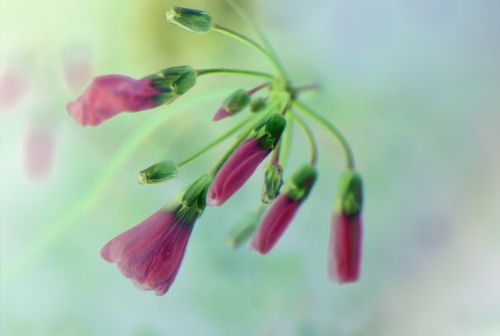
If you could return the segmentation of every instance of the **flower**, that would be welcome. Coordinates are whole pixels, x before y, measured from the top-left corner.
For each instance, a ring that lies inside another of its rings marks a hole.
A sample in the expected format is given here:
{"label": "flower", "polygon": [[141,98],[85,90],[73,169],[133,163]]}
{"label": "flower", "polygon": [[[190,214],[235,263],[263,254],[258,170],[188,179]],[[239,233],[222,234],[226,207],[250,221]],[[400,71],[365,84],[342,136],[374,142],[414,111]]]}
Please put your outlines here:
{"label": "flower", "polygon": [[331,280],[340,283],[346,283],[358,281],[359,276],[359,268],[361,256],[361,248],[362,226],[360,215],[350,216],[342,214],[333,215],[331,226],[331,231],[329,247],[328,273]]}
{"label": "flower", "polygon": [[363,199],[362,182],[360,175],[350,169],[342,173],[339,180],[338,195],[335,205],[335,212],[332,218],[328,260],[327,268],[330,279],[341,284],[346,283],[354,282],[358,280],[360,272],[362,227],[361,212]]}
{"label": "flower", "polygon": [[[243,89],[237,90],[225,99],[222,105],[218,110],[214,116],[212,121],[218,121],[225,118],[232,116],[238,113],[250,105],[252,95],[258,91],[268,86],[268,83],[265,83],[247,91]],[[254,106],[254,110],[251,112],[257,112],[256,108],[261,110],[264,106],[265,108],[265,103],[260,106]]]}
{"label": "flower", "polygon": [[179,269],[195,222],[202,213],[205,207],[206,192],[212,179],[207,176],[203,176],[196,181],[184,192],[180,201],[176,201],[170,206],[162,208],[141,223],[116,237],[110,241],[101,249],[101,257],[108,262],[116,264],[124,276],[130,279],[139,289],[155,291],[156,295],[161,295],[165,294],[173,282]]}
{"label": "flower", "polygon": [[87,88],[82,96],[72,102],[68,103],[66,107],[69,113],[79,124],[84,125],[96,126],[122,112],[136,112],[150,109],[162,104],[170,103],[189,89],[196,83],[196,75],[193,69],[187,66],[181,66],[166,69],[158,73],[139,80],[119,75],[109,75],[96,77]]}
{"label": "flower", "polygon": [[111,263],[116,263],[125,277],[130,278],[139,289],[148,290],[154,290],[157,295],[164,295],[174,280],[182,261],[184,254],[194,223],[185,223],[176,219],[175,213],[162,208],[138,225],[113,239],[104,246],[101,251],[102,258]]}
{"label": "flower", "polygon": [[271,117],[263,126],[257,129],[255,137],[244,141],[232,154],[227,160],[218,172],[213,183],[208,192],[207,197],[207,204],[211,206],[219,206],[226,202],[235,192],[239,190],[252,175],[259,165],[276,146],[286,123],[283,117],[276,114]]}
{"label": "flower", "polygon": [[291,177],[291,182],[286,185],[286,191],[277,197],[272,204],[270,209],[263,220],[252,240],[251,248],[261,254],[267,254],[273,247],[293,219],[299,207],[309,194],[316,179],[317,174],[315,168],[309,165],[304,165]]}

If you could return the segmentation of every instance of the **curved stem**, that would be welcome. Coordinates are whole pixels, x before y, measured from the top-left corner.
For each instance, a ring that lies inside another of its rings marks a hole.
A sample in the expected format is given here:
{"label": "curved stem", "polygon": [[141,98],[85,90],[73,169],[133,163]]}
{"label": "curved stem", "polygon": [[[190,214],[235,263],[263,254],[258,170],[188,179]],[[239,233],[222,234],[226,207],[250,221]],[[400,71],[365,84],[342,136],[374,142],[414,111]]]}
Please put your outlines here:
{"label": "curved stem", "polygon": [[210,150],[227,139],[235,133],[245,125],[253,119],[254,119],[255,115],[252,115],[236,125],[227,131],[222,135],[210,143],[193,154],[177,164],[177,168],[180,168],[190,163]]}
{"label": "curved stem", "polygon": [[355,167],[354,156],[351,148],[348,142],[341,132],[332,124],[326,119],[322,116],[307,106],[302,103],[298,101],[294,101],[294,104],[298,109],[303,114],[314,120],[330,132],[330,133],[339,143],[343,149],[345,154],[346,164],[348,168],[353,170]]}
{"label": "curved stem", "polygon": [[291,119],[290,114],[286,114],[285,117],[287,122],[286,125],[287,125],[280,141],[280,156],[279,161],[281,166],[283,167],[285,166],[289,156],[291,141],[293,133],[293,123],[291,123]]}
{"label": "curved stem", "polygon": [[211,31],[217,32],[232,38],[257,50],[274,68],[281,76],[285,77],[283,68],[279,62],[275,59],[276,58],[259,44],[251,39],[239,33],[232,30],[216,24],[214,24]]}
{"label": "curved stem", "polygon": [[319,85],[318,83],[312,83],[308,84],[295,87],[292,88],[292,91],[296,94],[298,94],[307,91],[318,90],[320,86]]}
{"label": "curved stem", "polygon": [[310,152],[310,156],[309,163],[313,166],[316,164],[318,155],[318,151],[316,141],[315,141],[313,133],[309,127],[302,119],[295,115],[292,115],[292,120],[294,120],[299,126],[302,130],[304,134],[309,145]]}
{"label": "curved stem", "polygon": [[274,80],[274,77],[270,74],[263,72],[246,70],[238,69],[213,68],[208,69],[200,69],[196,70],[197,77],[209,74],[217,74],[236,75],[252,77],[256,77],[263,78],[269,80]]}

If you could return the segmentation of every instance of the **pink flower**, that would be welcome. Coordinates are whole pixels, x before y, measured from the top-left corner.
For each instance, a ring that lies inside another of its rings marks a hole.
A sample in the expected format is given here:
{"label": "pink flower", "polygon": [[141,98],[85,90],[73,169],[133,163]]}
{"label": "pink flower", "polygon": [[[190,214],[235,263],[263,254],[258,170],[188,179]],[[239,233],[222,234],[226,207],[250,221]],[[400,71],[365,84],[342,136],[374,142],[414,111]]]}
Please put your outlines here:
{"label": "pink flower", "polygon": [[174,212],[162,208],[138,225],[114,238],[103,247],[101,251],[102,258],[111,263],[116,263],[125,277],[130,278],[139,289],[148,290],[154,290],[157,296],[165,294],[173,282],[183,259],[184,254],[194,223],[180,220]]}
{"label": "pink flower", "polygon": [[294,217],[300,205],[300,202],[290,200],[286,194],[281,194],[273,203],[271,208],[263,220],[252,240],[251,244],[251,248],[261,254],[265,254],[269,252],[286,229]]}
{"label": "pink flower", "polygon": [[256,169],[271,151],[269,149],[261,147],[259,143],[259,139],[251,139],[244,141],[225,163],[217,174],[214,181],[207,194],[207,204],[210,206],[220,206],[225,202],[237,191],[242,187],[245,182],[249,179]]}
{"label": "pink flower", "polygon": [[108,119],[109,119],[122,112],[135,112],[150,109],[156,106],[156,98],[161,91],[152,86],[154,80],[148,79],[136,80],[125,76],[115,75],[109,75],[95,78],[86,90],[83,95],[73,102],[68,103],[66,107],[69,113],[79,124],[95,126]]}
{"label": "pink flower", "polygon": [[243,89],[237,90],[227,97],[221,106],[213,117],[213,121],[218,121],[225,118],[229,117],[238,113],[244,109],[250,104],[252,95],[263,88],[264,88],[270,85],[267,82],[247,91]]}
{"label": "pink flower", "polygon": [[361,215],[349,216],[342,214],[340,215],[335,215],[332,220],[328,264],[328,271],[330,279],[339,283],[348,283],[357,281],[360,273],[361,247],[362,230]]}
{"label": "pink flower", "polygon": [[30,130],[26,137],[25,146],[25,158],[24,162],[27,175],[34,181],[40,181],[47,177],[52,170],[55,146],[55,140],[53,131],[41,128],[35,128]]}
{"label": "pink flower", "polygon": [[315,168],[309,165],[304,165],[293,175],[290,182],[285,186],[286,191],[275,199],[254,236],[250,248],[262,254],[267,254],[273,247],[293,219],[299,207],[309,194],[316,179],[317,174]]}

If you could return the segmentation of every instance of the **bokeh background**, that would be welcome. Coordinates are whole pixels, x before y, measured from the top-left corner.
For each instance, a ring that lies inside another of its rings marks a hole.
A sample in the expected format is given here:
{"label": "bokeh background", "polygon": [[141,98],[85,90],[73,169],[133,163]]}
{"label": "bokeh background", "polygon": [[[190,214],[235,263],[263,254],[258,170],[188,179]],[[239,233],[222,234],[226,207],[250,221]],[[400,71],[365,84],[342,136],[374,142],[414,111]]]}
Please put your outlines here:
{"label": "bokeh background", "polygon": [[[101,260],[97,252],[109,239],[146,218],[213,163],[230,143],[226,143],[184,170],[176,180],[161,185],[139,186],[135,179],[137,171],[162,158],[181,159],[235,122],[230,120],[214,125],[209,121],[222,99],[236,88],[254,86],[254,80],[211,76],[202,79],[197,87],[170,106],[135,114],[124,114],[96,128],[81,128],[67,115],[64,104],[78,96],[93,75],[116,73],[140,77],[172,65],[190,64],[197,68],[218,66],[266,69],[267,64],[249,49],[214,33],[199,37],[164,23],[164,10],[173,5],[207,9],[217,22],[251,34],[247,24],[226,1],[0,0],[0,124],[1,308],[0,331],[2,335],[477,335],[500,335],[500,2],[496,0],[380,0],[244,1],[245,12],[273,43],[297,84],[314,81],[322,83],[322,92],[304,94],[304,100],[338,125],[350,139],[366,184],[365,230],[361,281],[353,285],[339,286],[328,281],[325,270],[331,206],[343,158],[338,148],[320,128],[314,125],[321,147],[319,184],[275,249],[264,258],[243,248],[233,251],[224,244],[225,234],[243,213],[258,206],[262,168],[244,188],[222,208],[208,209],[195,227],[181,270],[169,292],[162,298],[135,289],[114,267]],[[297,132],[288,173],[307,156],[307,148]]]}

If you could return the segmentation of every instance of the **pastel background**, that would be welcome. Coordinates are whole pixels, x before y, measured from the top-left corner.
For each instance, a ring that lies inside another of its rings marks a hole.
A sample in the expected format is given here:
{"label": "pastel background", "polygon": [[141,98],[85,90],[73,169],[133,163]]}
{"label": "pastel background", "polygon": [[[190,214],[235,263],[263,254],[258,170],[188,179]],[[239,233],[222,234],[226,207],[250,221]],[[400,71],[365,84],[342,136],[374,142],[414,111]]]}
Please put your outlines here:
{"label": "pastel background", "polygon": [[[304,99],[343,130],[351,141],[366,185],[362,279],[354,285],[340,286],[329,282],[326,275],[327,240],[336,178],[342,167],[341,151],[318,126],[314,125],[320,144],[320,180],[304,207],[274,250],[264,258],[243,247],[235,252],[224,245],[225,234],[244,212],[257,207],[263,169],[223,208],[209,209],[197,223],[176,281],[164,298],[137,290],[116,269],[99,258],[99,249],[111,238],[147,217],[203,171],[208,170],[230,143],[225,144],[185,169],[176,180],[161,185],[139,186],[135,178],[137,171],[162,158],[178,160],[215,137],[235,121],[209,122],[221,100],[235,88],[252,86],[255,81],[214,76],[201,79],[197,87],[170,106],[141,113],[120,116],[96,128],[80,128],[67,114],[64,105],[79,95],[92,76],[116,72],[138,78],[172,65],[190,64],[197,68],[224,66],[266,69],[266,64],[251,50],[219,35],[196,36],[164,23],[164,10],[173,5],[206,9],[217,22],[248,33],[252,31],[225,1],[0,0],[0,259],[0,335],[445,335],[500,335],[500,2],[496,0],[421,0],[243,1],[247,13],[273,43],[297,84],[318,80],[322,92],[304,95]],[[308,150],[298,132],[288,172],[305,160]]]}

